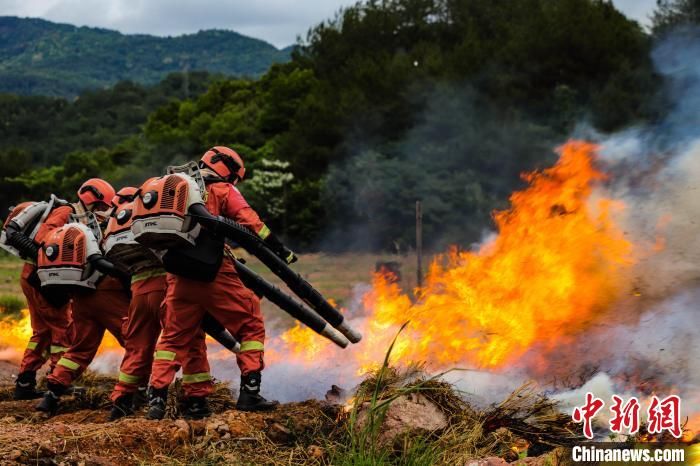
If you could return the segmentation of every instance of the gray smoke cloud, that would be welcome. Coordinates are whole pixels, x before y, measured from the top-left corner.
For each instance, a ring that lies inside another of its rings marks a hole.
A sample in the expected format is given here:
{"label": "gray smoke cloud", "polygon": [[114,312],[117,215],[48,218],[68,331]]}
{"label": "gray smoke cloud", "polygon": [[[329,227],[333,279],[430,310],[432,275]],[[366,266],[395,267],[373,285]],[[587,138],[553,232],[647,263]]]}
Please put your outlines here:
{"label": "gray smoke cloud", "polygon": [[631,277],[634,294],[618,302],[615,312],[620,321],[584,334],[571,348],[562,349],[562,360],[570,364],[570,372],[584,376],[579,382],[587,382],[581,388],[558,395],[567,408],[582,404],[586,391],[598,391],[597,395],[617,393],[645,397],[655,392],[664,397],[675,390],[683,397],[683,415],[700,412],[700,362],[696,356],[700,348],[700,312],[696,306],[700,296],[700,204],[697,200],[700,184],[700,28],[678,31],[658,43],[651,54],[656,68],[664,79],[664,95],[669,109],[660,120],[652,124],[636,127],[607,137],[582,128],[577,133],[601,143],[600,162],[611,176],[601,194],[624,202],[625,208],[620,221],[625,234],[637,247],[635,264]]}

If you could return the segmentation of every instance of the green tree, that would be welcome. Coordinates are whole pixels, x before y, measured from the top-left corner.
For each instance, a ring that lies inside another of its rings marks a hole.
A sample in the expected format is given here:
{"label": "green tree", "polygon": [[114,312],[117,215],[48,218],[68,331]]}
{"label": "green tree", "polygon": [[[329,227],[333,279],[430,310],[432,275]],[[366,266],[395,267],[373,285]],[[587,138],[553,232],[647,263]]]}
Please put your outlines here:
{"label": "green tree", "polygon": [[652,29],[655,35],[662,34],[676,28],[683,26],[690,26],[700,24],[700,0],[657,0],[657,7],[652,16]]}
{"label": "green tree", "polygon": [[[519,174],[552,161],[551,148],[567,136],[576,124],[586,120],[602,131],[615,131],[654,116],[653,99],[659,84],[649,58],[652,38],[605,0],[366,0],[344,9],[333,18],[313,28],[295,49],[290,62],[274,65],[258,79],[196,77],[193,73],[174,75],[154,87],[124,82],[111,89],[83,93],[74,103],[61,99],[0,96],[0,151],[17,148],[28,152],[34,172],[11,177],[29,188],[72,193],[80,177],[98,174],[117,184],[138,185],[147,177],[162,173],[166,165],[195,159],[213,144],[233,146],[245,159],[250,178],[240,186],[278,231],[288,237],[295,247],[311,247],[330,234],[346,247],[352,237],[363,238],[358,247],[386,248],[397,242],[410,243],[415,199],[424,200],[426,237],[436,248],[449,241],[465,244],[478,239],[490,221],[490,212],[506,203],[509,193],[521,185]],[[211,47],[216,38],[207,35],[196,38]]]}
{"label": "green tree", "polygon": [[294,177],[288,170],[290,163],[271,159],[261,159],[254,170],[252,175],[241,184],[241,188],[249,202],[267,219],[274,225],[285,226],[287,215],[287,192]]}

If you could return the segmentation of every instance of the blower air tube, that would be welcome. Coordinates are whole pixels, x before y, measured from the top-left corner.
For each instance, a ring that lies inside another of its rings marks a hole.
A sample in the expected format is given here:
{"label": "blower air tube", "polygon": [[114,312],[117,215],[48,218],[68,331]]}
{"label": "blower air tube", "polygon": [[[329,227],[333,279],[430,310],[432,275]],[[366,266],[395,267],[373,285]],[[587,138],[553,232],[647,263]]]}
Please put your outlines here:
{"label": "blower air tube", "polygon": [[226,328],[221,323],[208,313],[206,313],[201,324],[203,330],[223,346],[234,353],[240,353],[240,344]]}
{"label": "blower air tube", "polygon": [[342,348],[348,347],[348,340],[313,311],[309,309],[273,285],[268,282],[237,260],[235,260],[234,264],[239,276],[246,287],[252,290],[258,295],[266,298],[296,319],[306,325],[320,335],[326,337]]}
{"label": "blower air tube", "polygon": [[217,217],[212,215],[203,204],[196,204],[190,207],[190,214],[209,230],[216,234],[220,234],[237,243],[247,251],[255,256],[283,281],[295,294],[313,309],[331,325],[346,337],[351,343],[358,343],[362,337],[360,333],[350,327],[344,320],[344,316],[327,301],[314,287],[287,265],[285,261],[268,248],[264,241],[244,227],[232,220],[221,216]]}
{"label": "blower air tube", "polygon": [[36,261],[38,256],[39,245],[23,233],[15,228],[14,229],[12,221],[6,230],[7,238],[7,244],[15,248],[25,258]]}

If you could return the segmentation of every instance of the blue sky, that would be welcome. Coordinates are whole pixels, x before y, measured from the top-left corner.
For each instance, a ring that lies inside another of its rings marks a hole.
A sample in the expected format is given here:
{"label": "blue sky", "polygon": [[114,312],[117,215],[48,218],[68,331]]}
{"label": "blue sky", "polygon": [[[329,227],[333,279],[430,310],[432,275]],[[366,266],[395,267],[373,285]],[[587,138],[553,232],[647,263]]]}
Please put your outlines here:
{"label": "blue sky", "polygon": [[[297,35],[304,35],[310,27],[325,19],[332,17],[340,7],[354,4],[355,0],[0,0],[0,15],[39,17],[58,22],[115,29],[125,33],[145,33],[157,35],[175,35],[213,28],[231,29],[250,36],[263,39],[281,48],[295,42]],[[655,7],[655,0],[613,0],[614,4],[626,14],[644,24],[648,24],[648,17]]]}

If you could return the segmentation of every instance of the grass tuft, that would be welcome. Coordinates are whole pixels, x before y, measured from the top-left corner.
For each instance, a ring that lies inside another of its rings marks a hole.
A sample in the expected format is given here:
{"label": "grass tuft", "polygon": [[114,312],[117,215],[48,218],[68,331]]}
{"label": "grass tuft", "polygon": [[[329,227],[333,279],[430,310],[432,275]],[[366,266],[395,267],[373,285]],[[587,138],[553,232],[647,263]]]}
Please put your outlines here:
{"label": "grass tuft", "polygon": [[25,300],[15,295],[6,295],[2,294],[4,295],[0,295],[0,312],[3,318],[8,317],[12,318],[16,318],[20,317],[22,309],[26,308],[26,304]]}

